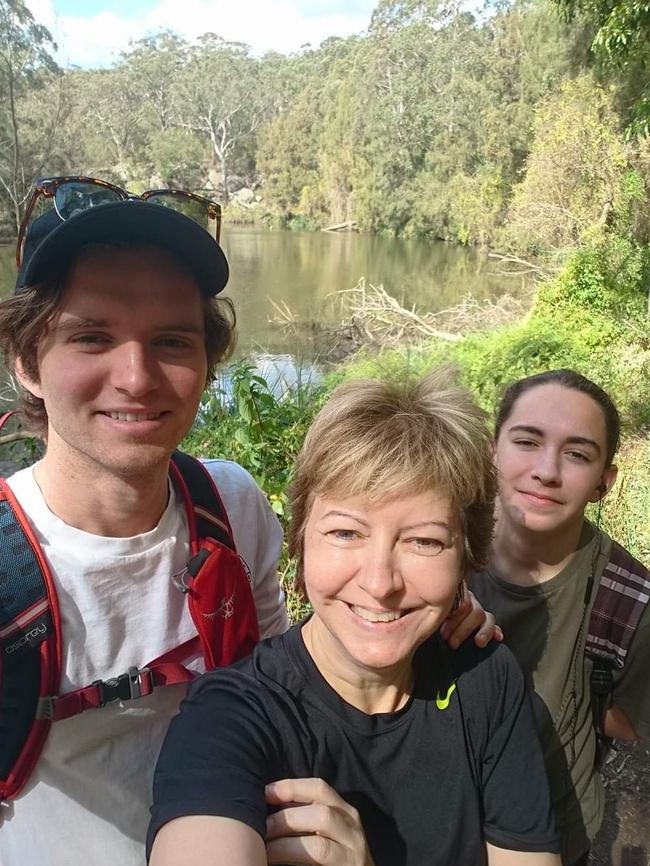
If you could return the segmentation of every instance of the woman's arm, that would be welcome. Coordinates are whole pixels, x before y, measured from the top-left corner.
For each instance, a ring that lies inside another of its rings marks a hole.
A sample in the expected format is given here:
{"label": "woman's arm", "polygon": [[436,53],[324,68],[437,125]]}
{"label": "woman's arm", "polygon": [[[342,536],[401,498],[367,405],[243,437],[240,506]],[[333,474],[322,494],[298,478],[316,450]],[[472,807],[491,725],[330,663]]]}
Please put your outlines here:
{"label": "woman's arm", "polygon": [[499,848],[487,842],[488,866],[561,866],[561,859],[559,854],[539,852],[528,852],[516,851]]}
{"label": "woman's arm", "polygon": [[229,818],[208,816],[187,816],[172,820],[161,828],[155,839],[150,859],[150,866],[225,866],[268,866],[264,841],[252,828],[241,822]]}

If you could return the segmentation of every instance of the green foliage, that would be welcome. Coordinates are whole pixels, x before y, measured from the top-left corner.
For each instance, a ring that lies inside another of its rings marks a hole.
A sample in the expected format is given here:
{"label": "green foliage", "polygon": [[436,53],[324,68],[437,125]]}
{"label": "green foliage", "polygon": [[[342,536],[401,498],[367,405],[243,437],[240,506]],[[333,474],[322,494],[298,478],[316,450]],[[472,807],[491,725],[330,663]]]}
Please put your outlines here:
{"label": "green foliage", "polygon": [[285,518],[287,498],[286,491],[293,461],[301,445],[307,428],[319,403],[320,393],[312,388],[292,388],[282,397],[275,396],[270,386],[264,378],[256,373],[251,365],[241,362],[229,370],[228,387],[208,393],[195,425],[181,447],[197,456],[216,457],[234,460],[248,470],[266,493],[275,512]]}
{"label": "green foliage", "polygon": [[[648,518],[650,511],[650,437],[641,438],[633,436],[624,445],[616,460],[619,470],[617,483],[605,499],[602,514],[602,526],[610,535],[621,543],[646,565],[650,565],[650,522]],[[591,516],[595,517],[595,507]]]}
{"label": "green foliage", "polygon": [[[36,22],[31,12],[21,0],[0,0],[0,230],[17,232],[21,217],[21,211],[33,176],[53,151],[52,138],[60,118],[61,106],[61,94],[52,85],[59,80],[59,69],[51,54],[57,48],[48,29]],[[34,111],[36,99],[42,100],[38,111]],[[43,111],[43,99],[48,109]]]}
{"label": "green foliage", "polygon": [[509,231],[515,247],[549,255],[555,251],[567,251],[596,242],[603,237],[617,210],[623,209],[622,196],[628,200],[630,195],[626,147],[617,130],[617,120],[612,105],[611,95],[594,83],[590,76],[583,76],[564,85],[559,94],[552,95],[538,105],[534,124],[535,138],[527,160],[525,177],[515,191],[509,218]]}
{"label": "green foliage", "polygon": [[650,135],[650,84],[647,73],[647,67],[650,60],[650,4],[645,0],[555,0],[569,20],[581,14],[596,30],[592,45],[593,54],[607,67],[614,67],[621,71],[621,77],[633,94],[632,109],[629,115],[630,125],[628,132],[630,137]]}
{"label": "green foliage", "polygon": [[349,377],[367,377],[411,371],[417,373],[442,363],[454,363],[459,370],[461,380],[475,393],[485,410],[491,410],[506,385],[521,377],[557,367],[571,367],[597,381],[613,395],[629,430],[637,430],[650,427],[650,331],[645,303],[650,267],[647,249],[619,238],[595,248],[577,252],[559,277],[541,286],[532,309],[524,321],[492,331],[471,333],[458,343],[450,344],[437,341],[417,348],[383,353],[375,358],[366,356],[354,360],[343,374]]}

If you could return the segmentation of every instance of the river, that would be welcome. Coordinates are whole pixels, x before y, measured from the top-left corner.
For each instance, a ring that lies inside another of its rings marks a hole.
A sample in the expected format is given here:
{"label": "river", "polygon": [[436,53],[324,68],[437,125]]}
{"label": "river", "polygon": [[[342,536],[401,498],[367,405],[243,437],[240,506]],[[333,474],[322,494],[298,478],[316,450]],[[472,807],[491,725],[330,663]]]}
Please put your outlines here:
{"label": "river", "polygon": [[[263,372],[270,365],[279,365],[290,379],[294,366],[305,370],[318,360],[309,328],[297,334],[279,325],[274,304],[286,304],[298,321],[332,324],[336,316],[335,306],[327,297],[332,293],[354,287],[362,277],[372,285],[381,285],[403,305],[415,305],[424,312],[448,308],[470,293],[478,299],[495,298],[504,293],[516,295],[528,288],[522,277],[506,277],[496,274],[497,267],[484,252],[438,242],[407,240],[352,233],[270,231],[262,228],[226,226],[222,242],[230,263],[231,275],[227,293],[235,301],[239,326],[238,356],[252,356],[260,364]],[[0,249],[0,294],[5,295],[12,290],[15,277],[14,248],[4,247]]]}

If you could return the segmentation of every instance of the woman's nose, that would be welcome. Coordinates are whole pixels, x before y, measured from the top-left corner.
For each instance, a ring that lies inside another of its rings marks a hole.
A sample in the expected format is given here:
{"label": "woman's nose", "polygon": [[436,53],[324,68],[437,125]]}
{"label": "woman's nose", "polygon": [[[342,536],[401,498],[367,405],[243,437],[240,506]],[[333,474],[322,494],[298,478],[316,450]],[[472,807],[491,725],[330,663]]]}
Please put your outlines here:
{"label": "woman's nose", "polygon": [[375,547],[375,549],[367,551],[359,571],[359,584],[370,597],[379,601],[388,598],[403,587],[403,582],[395,553],[392,548],[383,549]]}

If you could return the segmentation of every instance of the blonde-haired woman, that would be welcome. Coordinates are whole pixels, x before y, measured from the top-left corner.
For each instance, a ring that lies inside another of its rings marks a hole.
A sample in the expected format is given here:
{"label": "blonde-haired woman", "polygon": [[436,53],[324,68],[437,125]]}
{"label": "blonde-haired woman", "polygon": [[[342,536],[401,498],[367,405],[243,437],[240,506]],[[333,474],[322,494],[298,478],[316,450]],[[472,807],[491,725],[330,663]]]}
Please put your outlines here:
{"label": "blonde-haired woman", "polygon": [[157,769],[149,842],[152,866],[186,863],[261,866],[268,864],[331,864],[341,866],[558,866],[557,844],[542,761],[522,673],[507,650],[496,643],[481,651],[470,641],[452,653],[436,633],[461,593],[464,576],[485,562],[490,544],[495,483],[489,436],[482,415],[466,392],[429,377],[418,383],[355,382],[338,388],[312,425],[295,469],[291,544],[298,561],[298,578],[313,606],[313,615],[283,636],[262,642],[247,661],[204,676],[191,690],[169,732]]}

